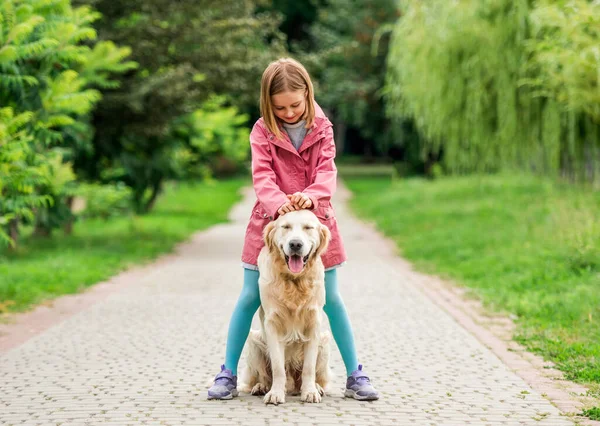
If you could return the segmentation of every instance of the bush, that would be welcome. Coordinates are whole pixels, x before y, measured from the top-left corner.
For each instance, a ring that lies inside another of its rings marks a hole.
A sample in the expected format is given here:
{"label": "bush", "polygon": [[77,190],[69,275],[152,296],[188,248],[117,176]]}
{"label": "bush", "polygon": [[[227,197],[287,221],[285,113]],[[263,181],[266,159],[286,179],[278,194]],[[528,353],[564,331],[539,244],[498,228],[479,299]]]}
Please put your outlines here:
{"label": "bush", "polygon": [[75,212],[79,217],[86,218],[98,218],[107,219],[111,217],[124,215],[131,211],[131,199],[132,193],[131,189],[122,183],[117,183],[108,185],[92,184],[84,184],[80,185],[77,191],[78,198],[83,201],[83,206],[80,210]]}

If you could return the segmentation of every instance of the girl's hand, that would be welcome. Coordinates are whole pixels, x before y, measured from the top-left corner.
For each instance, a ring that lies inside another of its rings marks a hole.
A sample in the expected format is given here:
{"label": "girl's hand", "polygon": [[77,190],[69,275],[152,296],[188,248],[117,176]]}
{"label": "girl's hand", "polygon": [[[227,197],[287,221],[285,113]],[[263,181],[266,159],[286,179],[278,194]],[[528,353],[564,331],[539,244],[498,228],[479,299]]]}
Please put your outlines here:
{"label": "girl's hand", "polygon": [[287,202],[281,206],[278,210],[278,214],[281,215],[283,215],[292,211],[299,210],[300,208],[290,202]]}
{"label": "girl's hand", "polygon": [[291,203],[295,205],[300,209],[308,209],[312,207],[312,202],[308,196],[301,192],[297,192],[291,195],[288,194],[287,196]]}

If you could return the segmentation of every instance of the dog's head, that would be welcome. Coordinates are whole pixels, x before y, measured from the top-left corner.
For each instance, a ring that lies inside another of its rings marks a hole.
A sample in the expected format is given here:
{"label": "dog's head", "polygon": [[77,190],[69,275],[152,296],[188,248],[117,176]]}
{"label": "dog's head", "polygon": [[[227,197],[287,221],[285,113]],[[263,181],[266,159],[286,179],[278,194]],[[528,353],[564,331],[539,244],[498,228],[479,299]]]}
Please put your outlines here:
{"label": "dog's head", "polygon": [[275,221],[269,223],[264,230],[264,241],[272,255],[279,258],[286,263],[287,267],[292,274],[301,274],[304,270],[306,265],[318,258],[326,249],[331,237],[329,229],[319,221],[317,217],[310,210],[300,210],[291,212],[281,216]]}

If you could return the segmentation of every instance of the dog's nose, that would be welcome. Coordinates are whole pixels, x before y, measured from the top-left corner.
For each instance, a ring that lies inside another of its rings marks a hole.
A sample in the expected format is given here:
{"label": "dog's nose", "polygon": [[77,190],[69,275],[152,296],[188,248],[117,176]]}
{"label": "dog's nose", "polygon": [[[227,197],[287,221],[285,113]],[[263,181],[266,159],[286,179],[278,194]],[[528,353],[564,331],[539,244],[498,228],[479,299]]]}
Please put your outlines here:
{"label": "dog's nose", "polygon": [[290,249],[293,251],[299,251],[302,249],[303,245],[302,241],[300,240],[291,240],[289,243]]}

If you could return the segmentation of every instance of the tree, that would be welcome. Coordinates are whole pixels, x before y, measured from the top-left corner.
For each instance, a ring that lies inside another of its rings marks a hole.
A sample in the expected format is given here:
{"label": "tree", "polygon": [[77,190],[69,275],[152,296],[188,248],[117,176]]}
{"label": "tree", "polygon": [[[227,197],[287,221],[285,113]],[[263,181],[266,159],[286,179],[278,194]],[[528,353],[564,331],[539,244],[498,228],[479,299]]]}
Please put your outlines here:
{"label": "tree", "polygon": [[[75,180],[69,162],[63,162],[78,146],[68,143],[76,133],[83,134],[81,145],[89,144],[89,133],[85,117],[101,96],[98,89],[117,84],[109,80],[109,74],[133,68],[134,63],[122,61],[130,52],[107,41],[90,46],[97,34],[90,25],[99,15],[87,7],[73,9],[68,0],[50,0],[42,2],[31,0],[5,0],[0,7],[0,104],[7,106],[3,111],[4,140],[2,150],[6,175],[0,177],[3,181],[2,194],[3,204],[0,214],[11,218],[9,235],[14,239],[19,220],[32,220],[32,212],[36,213],[38,226],[49,231],[61,222],[54,213],[65,212],[64,205],[68,196],[69,184]],[[68,214],[62,215],[68,221]]]}
{"label": "tree", "polygon": [[395,27],[389,59],[388,90],[390,94],[390,113],[398,117],[414,117],[420,131],[426,135],[425,152],[439,153],[443,148],[445,169],[454,172],[493,171],[510,168],[517,168],[551,175],[564,174],[574,179],[599,182],[600,173],[600,122],[597,115],[599,94],[597,72],[600,62],[597,50],[600,39],[599,25],[600,4],[581,0],[550,1],[508,0],[489,2],[473,0],[459,2],[411,1],[403,2],[405,14]]}
{"label": "tree", "polygon": [[32,112],[21,113],[15,116],[12,108],[6,107],[0,110],[0,241],[4,244],[15,247],[18,235],[18,224],[23,218],[33,220],[35,209],[52,204],[52,198],[48,195],[36,193],[36,188],[48,182],[50,178],[44,169],[45,158],[41,155],[32,150],[32,136],[25,128],[32,118]]}
{"label": "tree", "polygon": [[[120,88],[107,94],[94,113],[93,124],[96,129],[93,154],[79,157],[75,165],[91,179],[122,180],[133,189],[138,212],[148,211],[166,179],[175,176],[182,164],[175,164],[169,159],[175,156],[175,150],[180,149],[169,136],[176,119],[192,112],[213,93],[227,94],[231,103],[245,111],[257,104],[261,73],[268,62],[285,52],[283,35],[276,29],[279,21],[268,14],[253,15],[256,4],[251,1],[228,1],[205,0],[200,1],[140,0],[117,2],[110,0],[87,0],[82,3],[93,4],[103,15],[99,31],[101,37],[131,46],[133,50],[133,57],[140,65],[139,70],[122,76]],[[105,167],[112,169],[111,173],[102,173]]]}
{"label": "tree", "polygon": [[[328,110],[332,111],[338,128],[343,124],[359,134],[362,145],[356,152],[369,156],[386,154],[391,146],[403,143],[400,123],[393,123],[386,117],[382,89],[384,85],[386,61],[389,41],[389,27],[399,17],[395,0],[377,0],[369,2],[366,8],[364,3],[351,0],[329,0],[326,5],[318,10],[318,16],[310,31],[316,50],[303,54],[302,59],[310,69],[318,83],[317,97]],[[350,138],[353,132],[347,132],[350,141],[358,138]]]}
{"label": "tree", "polygon": [[286,37],[288,50],[293,54],[299,53],[303,51],[313,51],[318,48],[318,41],[312,38],[310,33],[311,27],[316,20],[318,13],[318,9],[326,6],[324,0],[299,0],[291,2],[286,0],[272,0],[259,7],[257,11],[269,11],[281,14],[282,18],[280,23],[279,28]]}

